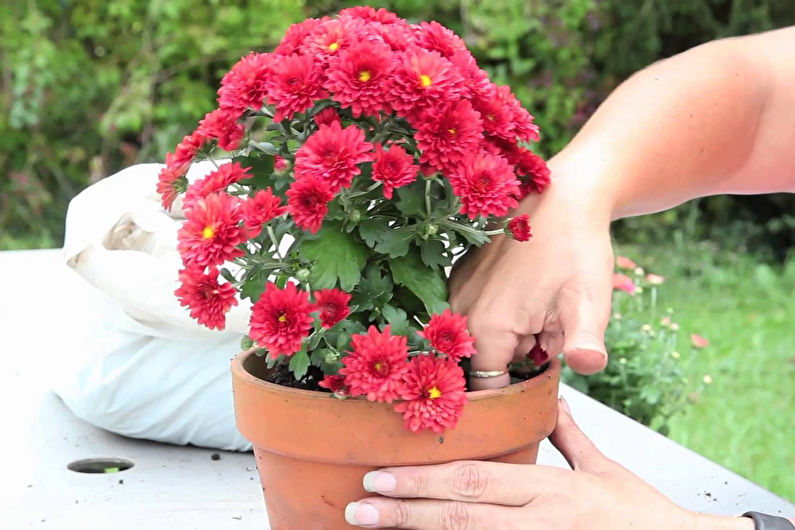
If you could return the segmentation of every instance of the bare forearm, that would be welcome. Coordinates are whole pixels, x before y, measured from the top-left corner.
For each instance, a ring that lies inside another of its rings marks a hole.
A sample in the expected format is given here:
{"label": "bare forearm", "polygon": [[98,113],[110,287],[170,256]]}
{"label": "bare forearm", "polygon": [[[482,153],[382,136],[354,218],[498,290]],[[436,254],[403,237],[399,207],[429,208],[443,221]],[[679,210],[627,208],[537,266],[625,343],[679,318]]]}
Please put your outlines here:
{"label": "bare forearm", "polygon": [[695,197],[724,193],[748,194],[795,190],[795,27],[765,34],[713,42],[655,64],[630,78],[609,97],[571,143],[551,163],[553,174],[584,185],[608,204],[612,218],[643,214],[668,208]]}

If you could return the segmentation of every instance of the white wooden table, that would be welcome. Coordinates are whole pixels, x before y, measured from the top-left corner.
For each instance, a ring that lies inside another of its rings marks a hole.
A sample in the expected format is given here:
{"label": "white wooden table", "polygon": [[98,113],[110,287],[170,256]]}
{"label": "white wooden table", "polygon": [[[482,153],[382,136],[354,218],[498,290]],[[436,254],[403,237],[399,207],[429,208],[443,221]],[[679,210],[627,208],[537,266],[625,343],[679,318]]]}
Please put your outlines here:
{"label": "white wooden table", "polygon": [[[170,529],[268,529],[267,521],[252,455],[173,446],[125,438],[102,431],[74,417],[37,374],[42,360],[41,348],[57,348],[58,337],[47,335],[47,318],[77,319],[79,315],[68,314],[48,315],[46,300],[56,295],[71,273],[61,266],[58,251],[30,251],[26,252],[0,252],[0,360],[0,402],[3,429],[0,438],[0,528],[101,529],[125,530]],[[731,515],[750,509],[795,517],[794,505],[566,386],[561,389],[583,429],[608,456],[617,460],[665,493],[674,501],[693,510]],[[135,463],[131,469],[114,474],[87,474],[70,471],[66,465],[76,460],[97,457],[123,457]],[[545,441],[539,463],[564,466],[563,458]],[[220,453],[220,460],[211,459],[213,453]]]}

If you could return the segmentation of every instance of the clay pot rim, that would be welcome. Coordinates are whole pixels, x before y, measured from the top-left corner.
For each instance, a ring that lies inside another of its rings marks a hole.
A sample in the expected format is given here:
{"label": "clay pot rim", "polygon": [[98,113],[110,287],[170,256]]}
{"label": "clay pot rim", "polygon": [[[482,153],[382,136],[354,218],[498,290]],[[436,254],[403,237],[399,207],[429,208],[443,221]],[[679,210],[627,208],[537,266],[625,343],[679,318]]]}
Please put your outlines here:
{"label": "clay pot rim", "polygon": [[[244,366],[244,362],[255,354],[253,349],[241,352],[234,357],[231,362],[231,369],[234,375],[244,383],[258,387],[264,390],[277,391],[289,395],[306,399],[328,399],[331,394],[324,392],[300,389],[280,385],[263,380],[248,372]],[[512,384],[506,387],[465,392],[469,402],[499,397],[525,391],[530,388],[547,385],[550,377],[542,377],[555,374],[561,370],[560,360],[556,357],[552,357],[546,370],[531,379]],[[372,403],[362,397],[346,398],[348,402]]]}

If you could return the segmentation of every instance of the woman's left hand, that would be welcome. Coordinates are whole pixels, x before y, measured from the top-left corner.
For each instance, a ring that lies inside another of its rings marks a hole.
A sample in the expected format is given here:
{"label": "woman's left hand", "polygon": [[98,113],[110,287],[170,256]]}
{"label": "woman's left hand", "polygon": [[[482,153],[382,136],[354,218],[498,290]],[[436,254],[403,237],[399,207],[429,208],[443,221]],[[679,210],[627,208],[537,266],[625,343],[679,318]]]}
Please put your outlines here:
{"label": "woman's left hand", "polygon": [[561,400],[557,426],[550,439],[574,469],[568,470],[538,465],[520,465],[473,461],[436,465],[385,469],[369,473],[364,478],[365,490],[382,495],[370,497],[348,505],[345,516],[348,522],[361,527],[430,530],[553,529],[632,530],[754,529],[750,519],[703,515],[688,511],[672,503],[659,492],[626,469],[603,455],[574,423],[565,401]]}

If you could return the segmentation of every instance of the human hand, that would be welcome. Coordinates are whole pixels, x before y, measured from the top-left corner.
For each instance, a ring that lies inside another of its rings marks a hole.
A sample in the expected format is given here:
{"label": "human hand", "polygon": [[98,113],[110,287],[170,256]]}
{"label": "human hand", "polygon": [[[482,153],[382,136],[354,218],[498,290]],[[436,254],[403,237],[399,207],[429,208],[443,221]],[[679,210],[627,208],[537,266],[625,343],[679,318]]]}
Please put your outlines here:
{"label": "human hand", "polygon": [[[608,360],[603,338],[610,312],[612,285],[613,257],[609,232],[610,204],[582,179],[575,168],[564,168],[555,159],[550,162],[553,182],[545,193],[528,196],[521,204],[517,214],[529,214],[534,236],[529,242],[518,242],[503,236],[495,236],[492,242],[464,257],[454,270],[450,282],[450,301],[453,310],[467,316],[469,329],[475,338],[478,355],[472,357],[472,368],[476,370],[503,370],[513,359],[520,360],[538,342],[551,356],[563,352],[567,362],[577,373],[590,374],[602,370]],[[510,377],[506,376],[471,380],[475,389],[507,386]]]}
{"label": "human hand", "polygon": [[604,456],[574,423],[565,401],[561,400],[557,426],[550,439],[571,465],[573,470],[536,465],[522,465],[487,462],[457,462],[440,465],[383,469],[366,475],[363,483],[366,490],[383,495],[348,504],[346,518],[350,524],[371,528],[392,528],[422,530],[522,530],[526,529],[597,530],[641,529],[648,530],[751,530],[754,526],[750,519],[704,515],[688,511],[674,504],[631,472]]}

